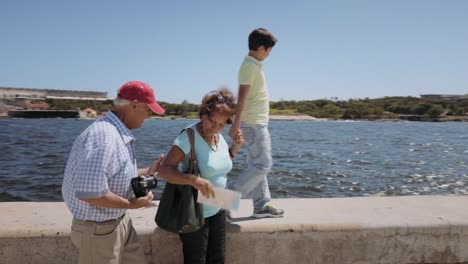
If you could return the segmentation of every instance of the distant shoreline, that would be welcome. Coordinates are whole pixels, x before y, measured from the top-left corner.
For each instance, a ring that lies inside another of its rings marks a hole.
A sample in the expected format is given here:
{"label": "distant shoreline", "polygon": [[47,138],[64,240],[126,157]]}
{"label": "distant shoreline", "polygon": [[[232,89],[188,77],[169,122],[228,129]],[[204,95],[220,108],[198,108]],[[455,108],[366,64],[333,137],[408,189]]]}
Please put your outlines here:
{"label": "distant shoreline", "polygon": [[[411,121],[418,122],[468,122],[468,117],[464,116],[446,117],[448,116],[437,118],[429,118],[421,117],[417,119],[411,118],[406,119],[402,118],[396,119],[383,118],[369,119],[340,119],[322,118],[318,118],[306,115],[276,115],[269,115],[270,121],[315,121],[319,122],[322,121],[369,121],[392,122],[407,122]],[[160,120],[197,120],[198,118],[185,117],[179,116],[152,116],[151,119]]]}
{"label": "distant shoreline", "polygon": [[[279,120],[296,121],[294,120],[303,121],[305,120],[310,121],[327,121],[332,119],[320,118],[316,118],[311,116],[303,115],[270,115],[270,120]],[[151,119],[170,120],[175,120],[173,119],[180,120],[197,120],[198,118],[183,117],[177,116],[152,116]]]}
{"label": "distant shoreline", "polygon": [[306,121],[304,120],[311,121],[327,121],[331,119],[323,118],[318,118],[306,115],[270,115],[270,120],[280,120],[299,121]]}
{"label": "distant shoreline", "polygon": [[[321,99],[317,100],[287,101],[270,102],[270,120],[293,121],[364,121],[397,122],[404,121],[441,122],[468,122],[468,96],[464,98],[426,98],[404,97],[388,97],[373,99],[352,99],[345,101]],[[94,101],[90,109],[90,102],[65,99],[42,100],[36,99],[30,101],[32,102],[10,99],[0,99],[0,117],[5,118],[1,115],[7,115],[20,118],[76,118],[80,117],[97,118],[113,107],[111,101],[102,102]],[[199,105],[188,103],[176,104],[160,102],[166,111],[167,116],[152,116],[153,119],[171,120],[198,119]],[[65,113],[53,113],[56,111],[78,111],[75,117]]]}
{"label": "distant shoreline", "polygon": [[[393,122],[406,122],[410,121],[421,122],[468,122],[468,116],[447,116],[436,118],[428,118],[421,116],[417,118],[405,118],[391,119],[387,118],[365,119],[340,119],[322,118],[318,118],[306,115],[279,115],[275,114],[269,116],[270,121],[328,121],[370,121]],[[153,116],[149,119],[158,120],[197,120],[198,117],[169,116]],[[5,113],[0,113],[0,119],[9,119],[15,117],[10,117]],[[74,119],[84,119],[82,120],[91,119],[97,119],[102,116],[97,117],[79,118]],[[36,119],[34,118],[25,118],[28,119]]]}

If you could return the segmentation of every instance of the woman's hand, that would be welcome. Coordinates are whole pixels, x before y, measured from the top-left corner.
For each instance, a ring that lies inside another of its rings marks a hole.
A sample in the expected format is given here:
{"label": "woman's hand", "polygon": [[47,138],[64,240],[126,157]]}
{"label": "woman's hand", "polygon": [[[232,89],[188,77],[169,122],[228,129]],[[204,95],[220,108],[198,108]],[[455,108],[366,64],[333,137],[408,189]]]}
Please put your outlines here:
{"label": "woman's hand", "polygon": [[198,190],[203,194],[203,196],[210,198],[211,197],[215,198],[214,188],[211,182],[206,179],[193,175],[192,174],[193,178],[192,186]]}

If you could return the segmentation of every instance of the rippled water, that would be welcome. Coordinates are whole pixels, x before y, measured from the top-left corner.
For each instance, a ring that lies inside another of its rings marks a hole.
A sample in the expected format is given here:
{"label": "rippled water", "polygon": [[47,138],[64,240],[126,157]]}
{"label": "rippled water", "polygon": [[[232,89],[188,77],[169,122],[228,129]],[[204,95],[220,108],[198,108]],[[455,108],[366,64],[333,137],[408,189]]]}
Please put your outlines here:
{"label": "rippled water", "polygon": [[[273,197],[336,197],[382,195],[462,194],[468,194],[467,146],[468,138],[468,123],[383,122],[348,122],[274,121],[269,125],[272,138],[274,166],[269,178],[270,187]],[[46,119],[0,119],[0,201],[30,200],[35,201],[55,201],[62,200],[60,191],[65,164],[74,139],[94,120]],[[182,129],[194,120],[147,120],[142,129],[133,131],[137,138],[136,149],[139,166],[149,166],[158,155],[168,151],[173,140]],[[241,151],[230,175],[230,181],[234,180],[244,166],[245,152]],[[154,192],[157,199],[160,195],[163,188],[158,187]]]}

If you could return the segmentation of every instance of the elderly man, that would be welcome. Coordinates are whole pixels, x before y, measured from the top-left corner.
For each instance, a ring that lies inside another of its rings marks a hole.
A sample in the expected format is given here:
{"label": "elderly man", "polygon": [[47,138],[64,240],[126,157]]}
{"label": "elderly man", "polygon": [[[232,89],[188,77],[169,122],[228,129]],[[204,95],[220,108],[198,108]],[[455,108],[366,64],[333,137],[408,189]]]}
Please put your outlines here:
{"label": "elderly man", "polygon": [[127,210],[148,206],[154,197],[150,191],[145,197],[133,198],[130,182],[137,174],[153,174],[159,161],[155,161],[151,168],[143,169],[137,169],[134,147],[135,138],[129,130],[140,128],[144,120],[150,117],[152,113],[162,114],[166,111],[156,102],[153,90],[148,84],[138,81],[131,81],[120,87],[117,97],[114,101],[114,110],[92,124],[83,132],[79,136],[74,143],[65,169],[62,193],[64,200],[73,216],[71,231],[71,240],[79,250],[79,263],[146,263],[145,258]]}

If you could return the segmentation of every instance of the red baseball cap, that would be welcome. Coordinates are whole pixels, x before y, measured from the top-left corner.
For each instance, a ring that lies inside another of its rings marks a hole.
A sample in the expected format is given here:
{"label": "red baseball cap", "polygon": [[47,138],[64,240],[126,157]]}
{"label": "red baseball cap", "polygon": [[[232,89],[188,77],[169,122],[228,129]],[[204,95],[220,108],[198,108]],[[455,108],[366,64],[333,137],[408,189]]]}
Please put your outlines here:
{"label": "red baseball cap", "polygon": [[153,89],[147,84],[143,82],[139,81],[129,81],[121,86],[118,91],[117,98],[128,100],[132,101],[135,100],[139,102],[147,104],[150,109],[157,114],[161,115],[165,113],[165,111],[156,101]]}

